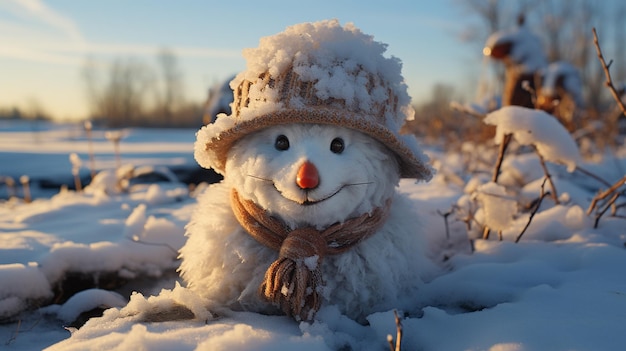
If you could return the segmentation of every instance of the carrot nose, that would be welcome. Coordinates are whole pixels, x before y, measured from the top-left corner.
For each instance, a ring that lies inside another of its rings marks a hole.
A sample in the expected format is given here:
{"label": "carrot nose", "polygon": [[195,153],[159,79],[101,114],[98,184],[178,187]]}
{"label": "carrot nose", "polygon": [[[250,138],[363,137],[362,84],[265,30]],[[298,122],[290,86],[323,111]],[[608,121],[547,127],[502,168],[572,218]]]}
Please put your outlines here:
{"label": "carrot nose", "polygon": [[302,189],[312,189],[316,188],[319,184],[319,174],[317,169],[314,164],[309,162],[305,162],[300,168],[297,174],[296,181],[297,185]]}

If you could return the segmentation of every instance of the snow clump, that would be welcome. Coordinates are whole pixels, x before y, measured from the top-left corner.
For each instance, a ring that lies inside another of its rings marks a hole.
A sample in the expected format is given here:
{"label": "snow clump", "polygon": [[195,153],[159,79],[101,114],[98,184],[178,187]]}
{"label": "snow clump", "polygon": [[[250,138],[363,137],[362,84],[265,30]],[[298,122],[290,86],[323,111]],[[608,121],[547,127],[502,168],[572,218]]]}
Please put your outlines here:
{"label": "snow clump", "polygon": [[488,114],[484,120],[485,124],[496,125],[495,143],[500,144],[505,134],[512,134],[516,141],[523,145],[534,145],[537,151],[545,160],[566,165],[569,172],[573,172],[578,164],[582,162],[578,148],[574,140],[571,135],[555,117],[541,110],[534,110],[517,106],[507,106]]}
{"label": "snow clump", "polygon": [[517,213],[517,203],[514,198],[507,194],[504,187],[493,182],[490,182],[477,187],[477,199],[482,203],[485,214],[484,224],[491,229],[499,231],[508,228],[512,222],[515,214]]}

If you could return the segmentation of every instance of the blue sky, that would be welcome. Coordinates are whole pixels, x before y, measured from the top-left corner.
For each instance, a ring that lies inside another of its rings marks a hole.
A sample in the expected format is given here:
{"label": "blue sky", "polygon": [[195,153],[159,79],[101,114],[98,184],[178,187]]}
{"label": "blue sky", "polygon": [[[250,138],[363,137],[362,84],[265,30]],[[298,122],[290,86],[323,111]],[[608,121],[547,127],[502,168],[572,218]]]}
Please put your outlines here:
{"label": "blue sky", "polygon": [[455,85],[458,90],[468,89],[467,82],[478,69],[469,69],[468,61],[481,62],[481,52],[457,39],[468,22],[457,0],[441,1],[392,0],[382,1],[332,0],[302,1],[221,1],[93,0],[87,1],[65,0],[0,0],[0,107],[17,106],[25,108],[36,103],[57,118],[83,118],[87,112],[83,83],[79,72],[87,57],[102,59],[137,57],[156,67],[156,53],[162,48],[169,48],[175,53],[184,76],[187,99],[203,100],[209,86],[245,68],[241,53],[242,48],[257,46],[260,37],[274,34],[295,23],[336,18],[342,23],[352,22],[364,32],[373,35],[376,40],[389,44],[388,53],[403,60],[403,72],[413,99],[418,102],[428,98],[433,84],[440,82]]}

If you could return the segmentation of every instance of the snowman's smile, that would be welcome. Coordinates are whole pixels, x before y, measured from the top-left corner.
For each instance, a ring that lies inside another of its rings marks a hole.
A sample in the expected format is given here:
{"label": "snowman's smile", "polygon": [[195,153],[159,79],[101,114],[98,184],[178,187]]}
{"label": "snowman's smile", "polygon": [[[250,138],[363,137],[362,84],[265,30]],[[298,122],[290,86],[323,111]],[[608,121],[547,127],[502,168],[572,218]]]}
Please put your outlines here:
{"label": "snowman's smile", "polygon": [[285,195],[282,191],[277,188],[275,184],[273,184],[275,189],[281,196],[287,200],[294,202],[300,205],[305,206],[315,205],[327,200],[333,197],[339,193],[346,185],[341,186],[331,193],[325,196],[317,198],[310,198],[310,190],[303,190],[305,196],[305,200],[299,199],[295,199]]}
{"label": "snowman's smile", "polygon": [[286,195],[284,191],[280,190],[276,185],[276,184],[273,180],[262,177],[252,175],[248,175],[248,177],[267,182],[271,183],[274,189],[279,195],[287,200],[294,202],[300,205],[305,206],[315,205],[330,199],[336,195],[340,192],[346,187],[351,185],[355,185],[370,184],[368,183],[363,183],[345,184],[341,185],[329,194],[325,196],[313,198],[310,197],[312,190],[301,190],[300,194],[304,193],[304,199],[298,199],[291,196]]}
{"label": "snowman's smile", "polygon": [[[305,206],[318,204],[322,202],[331,198],[339,193],[345,186],[346,185],[342,185],[335,191],[327,196],[323,197],[319,199],[310,199],[307,192],[306,196],[306,200],[303,202],[294,201],[300,204]],[[285,196],[281,194],[282,196],[286,198]]]}
{"label": "snowman's smile", "polygon": [[248,177],[265,182],[269,185],[270,183],[272,188],[283,198],[302,206],[309,206],[319,204],[334,197],[347,187],[372,184],[372,182],[362,182],[348,183],[340,185],[333,191],[324,196],[318,196],[312,197],[310,193],[319,192],[319,189],[315,190],[301,189],[297,192],[297,195],[290,195],[291,191],[284,191],[279,188],[274,180],[249,174]]}

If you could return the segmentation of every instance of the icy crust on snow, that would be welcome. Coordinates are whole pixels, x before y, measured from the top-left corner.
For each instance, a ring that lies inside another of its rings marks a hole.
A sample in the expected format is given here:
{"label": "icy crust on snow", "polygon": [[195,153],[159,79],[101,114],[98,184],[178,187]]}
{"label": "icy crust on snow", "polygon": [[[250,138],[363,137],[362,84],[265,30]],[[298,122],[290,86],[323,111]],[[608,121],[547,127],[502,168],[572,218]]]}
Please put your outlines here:
{"label": "icy crust on snow", "polygon": [[500,144],[505,134],[513,134],[516,141],[523,145],[534,145],[539,153],[545,160],[556,163],[564,164],[570,172],[574,171],[577,165],[581,163],[581,159],[577,144],[572,137],[558,120],[553,116],[541,110],[534,110],[516,106],[505,106],[500,109],[490,113],[485,117],[484,122],[496,126],[495,143]]}
{"label": "icy crust on snow", "polygon": [[[261,38],[258,47],[242,50],[247,63],[246,70],[238,74],[229,86],[235,91],[244,80],[258,83],[251,86],[248,93],[249,103],[247,107],[242,107],[239,116],[220,114],[214,123],[205,126],[198,131],[194,155],[199,164],[206,167],[219,164],[214,153],[206,152],[206,144],[213,138],[219,138],[220,134],[235,127],[240,122],[252,120],[257,117],[286,108],[303,109],[307,107],[300,96],[291,96],[287,107],[278,89],[262,82],[261,75],[268,71],[274,78],[280,76],[285,70],[293,68],[302,82],[315,82],[314,89],[318,98],[329,101],[334,99],[342,101],[344,106],[357,106],[350,111],[359,111],[363,118],[370,118],[366,115],[381,106],[384,107],[385,125],[397,138],[405,142],[418,159],[427,163],[413,136],[400,136],[399,131],[404,121],[413,119],[415,113],[410,103],[411,99],[407,91],[407,87],[401,74],[402,63],[397,57],[383,57],[388,45],[374,40],[373,36],[364,34],[350,22],[342,27],[336,19],[311,23],[302,23],[288,27],[282,32],[275,35]],[[368,90],[367,86],[372,78],[378,81],[373,89]],[[398,111],[393,111],[393,105],[387,101],[391,98],[398,107]]]}

